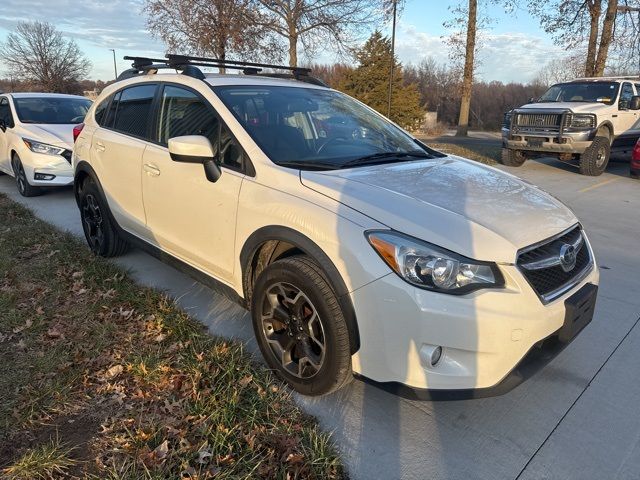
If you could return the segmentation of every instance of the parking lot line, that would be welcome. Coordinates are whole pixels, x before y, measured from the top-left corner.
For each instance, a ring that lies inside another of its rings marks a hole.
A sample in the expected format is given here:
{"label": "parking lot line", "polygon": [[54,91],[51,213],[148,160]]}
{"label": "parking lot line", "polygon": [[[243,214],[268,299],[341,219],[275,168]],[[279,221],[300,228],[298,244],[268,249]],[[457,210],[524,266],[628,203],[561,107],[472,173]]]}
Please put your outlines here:
{"label": "parking lot line", "polygon": [[591,190],[595,189],[618,180],[618,178],[613,178],[606,180],[584,188],[578,191],[580,193],[584,193]]}

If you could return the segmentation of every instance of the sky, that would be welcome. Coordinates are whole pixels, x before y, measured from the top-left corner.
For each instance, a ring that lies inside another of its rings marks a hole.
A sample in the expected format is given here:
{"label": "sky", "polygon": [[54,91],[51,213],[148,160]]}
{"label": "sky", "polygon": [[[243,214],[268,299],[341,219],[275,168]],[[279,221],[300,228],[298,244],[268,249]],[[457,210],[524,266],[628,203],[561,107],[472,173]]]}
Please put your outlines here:
{"label": "sky", "polygon": [[[146,27],[141,0],[84,0],[80,2],[68,0],[3,0],[0,12],[0,40],[2,42],[19,21],[36,20],[51,22],[67,36],[74,39],[93,64],[88,78],[107,80],[114,78],[113,52],[109,49],[115,49],[118,73],[131,65],[122,59],[123,55],[164,56],[165,48],[161,41],[153,37]],[[563,50],[554,44],[535,19],[524,10],[506,13],[499,7],[485,0],[485,13],[492,20],[489,28],[484,31],[479,57],[478,77],[483,80],[527,82],[533,79],[541,67],[551,60],[563,56]],[[432,57],[441,63],[447,63],[448,50],[442,39],[449,33],[442,23],[452,17],[449,7],[457,5],[457,0],[406,0],[406,6],[399,19],[397,29],[396,52],[401,62],[415,64],[428,57]],[[310,59],[322,63],[336,60],[325,52]],[[384,25],[383,33],[390,34],[390,25]],[[5,73],[0,64],[0,77]]]}

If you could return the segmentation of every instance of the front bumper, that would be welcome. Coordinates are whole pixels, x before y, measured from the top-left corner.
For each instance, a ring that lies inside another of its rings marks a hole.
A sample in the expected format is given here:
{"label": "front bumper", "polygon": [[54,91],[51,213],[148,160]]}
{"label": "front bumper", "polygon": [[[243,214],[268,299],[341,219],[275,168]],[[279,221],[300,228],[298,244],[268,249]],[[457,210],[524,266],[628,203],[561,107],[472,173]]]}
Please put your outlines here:
{"label": "front bumper", "polygon": [[[74,178],[74,174],[72,166],[65,158],[61,156],[38,154],[31,152],[20,154],[21,160],[29,183],[34,186],[65,186],[73,184]],[[35,180],[36,173],[55,176],[50,180]]]}
{"label": "front bumper", "polygon": [[502,128],[502,139],[503,147],[515,150],[546,153],[561,153],[582,154],[591,144],[596,130],[581,131],[577,132],[564,132],[560,133],[554,132],[545,133],[537,132],[528,132],[525,130],[521,130],[511,136],[510,129]]}
{"label": "front bumper", "polygon": [[[564,345],[555,343],[553,337],[562,329],[565,318],[565,300],[587,284],[598,285],[598,270],[595,264],[590,273],[570,291],[546,305],[542,303],[515,266],[500,266],[506,281],[506,288],[499,290],[481,290],[465,296],[455,296],[436,293],[412,287],[394,274],[390,274],[352,293],[360,330],[361,348],[353,357],[353,369],[355,374],[381,386],[400,391],[410,389],[419,398],[467,398],[499,394],[514,387],[525,378],[535,364],[537,369],[561,350]],[[443,346],[442,359],[432,367],[426,354],[435,346]],[[529,352],[546,361],[522,362]],[[546,340],[543,351],[533,350],[534,346]]]}

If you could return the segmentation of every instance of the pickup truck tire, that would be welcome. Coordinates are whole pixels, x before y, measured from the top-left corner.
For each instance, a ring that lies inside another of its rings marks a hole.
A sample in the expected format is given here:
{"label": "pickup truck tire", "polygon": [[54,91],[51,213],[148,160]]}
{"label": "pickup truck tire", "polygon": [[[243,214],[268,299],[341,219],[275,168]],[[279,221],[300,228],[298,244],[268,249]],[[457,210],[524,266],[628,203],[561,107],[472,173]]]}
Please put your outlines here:
{"label": "pickup truck tire", "polygon": [[608,164],[610,155],[610,142],[608,138],[603,136],[596,136],[592,143],[579,158],[579,170],[581,174],[589,176],[599,176],[604,172]]}
{"label": "pickup truck tire", "polygon": [[526,159],[525,154],[517,150],[507,149],[509,148],[503,148],[502,150],[500,162],[501,164],[512,167],[519,167],[523,165]]}
{"label": "pickup truck tire", "polygon": [[265,268],[256,281],[251,301],[251,310],[254,330],[259,347],[269,367],[279,374],[293,389],[305,395],[324,395],[340,388],[352,379],[350,344],[347,324],[334,290],[318,265],[308,256],[298,255],[278,260]]}
{"label": "pickup truck tire", "polygon": [[95,255],[105,257],[115,257],[123,254],[129,249],[129,244],[120,236],[116,227],[112,222],[107,205],[94,181],[89,177],[83,183],[79,193],[79,199],[80,211],[83,229],[87,242],[91,250]]}

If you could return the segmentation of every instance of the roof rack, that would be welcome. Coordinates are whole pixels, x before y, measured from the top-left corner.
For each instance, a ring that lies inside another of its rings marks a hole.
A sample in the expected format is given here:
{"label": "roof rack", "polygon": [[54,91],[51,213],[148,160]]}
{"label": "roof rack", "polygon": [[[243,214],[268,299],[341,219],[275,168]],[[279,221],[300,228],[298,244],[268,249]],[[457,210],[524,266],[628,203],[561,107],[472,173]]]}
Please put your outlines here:
{"label": "roof rack", "polygon": [[[155,73],[161,69],[171,69],[180,70],[184,74],[202,80],[206,78],[198,67],[211,67],[240,70],[246,75],[257,75],[278,78],[292,78],[296,80],[321,86],[327,86],[323,81],[310,75],[311,69],[309,68],[250,62],[201,57],[171,54],[167,54],[165,59],[130,56],[125,56],[124,60],[133,60],[132,68],[121,73],[117,80],[122,80],[144,74]],[[280,70],[287,71],[291,73],[263,73],[263,69]]]}
{"label": "roof rack", "polygon": [[618,76],[596,77],[587,77],[579,78],[572,80],[573,82],[578,81],[590,81],[588,80],[594,81],[605,80],[603,81],[610,80],[640,80],[640,75],[629,75],[627,76]]}

